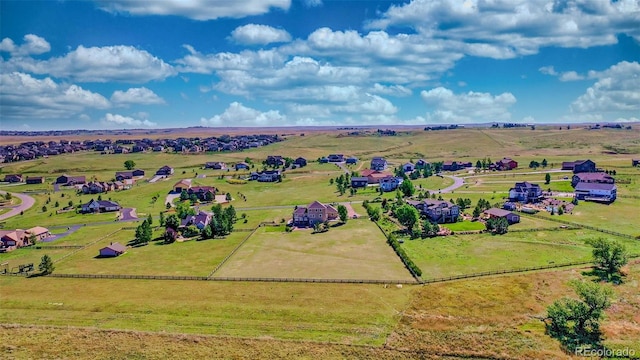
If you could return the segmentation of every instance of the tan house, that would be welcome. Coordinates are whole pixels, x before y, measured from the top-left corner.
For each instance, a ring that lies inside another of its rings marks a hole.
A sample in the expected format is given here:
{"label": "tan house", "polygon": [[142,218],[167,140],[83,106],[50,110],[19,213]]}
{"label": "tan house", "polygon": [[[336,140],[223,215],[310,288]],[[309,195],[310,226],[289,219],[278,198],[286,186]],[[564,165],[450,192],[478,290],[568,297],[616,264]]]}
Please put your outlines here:
{"label": "tan house", "polygon": [[8,252],[21,247],[33,245],[32,240],[32,236],[35,236],[35,241],[40,241],[50,236],[51,236],[50,231],[43,227],[38,226],[26,230],[18,229],[11,231],[0,231],[0,252]]}
{"label": "tan house", "polygon": [[301,205],[295,209],[293,213],[293,224],[296,226],[308,226],[339,218],[337,209],[330,205],[326,205],[316,201],[305,207]]}
{"label": "tan house", "polygon": [[186,191],[191,188],[191,180],[189,179],[183,179],[179,181],[173,186],[173,192],[176,193],[181,193],[183,190]]}

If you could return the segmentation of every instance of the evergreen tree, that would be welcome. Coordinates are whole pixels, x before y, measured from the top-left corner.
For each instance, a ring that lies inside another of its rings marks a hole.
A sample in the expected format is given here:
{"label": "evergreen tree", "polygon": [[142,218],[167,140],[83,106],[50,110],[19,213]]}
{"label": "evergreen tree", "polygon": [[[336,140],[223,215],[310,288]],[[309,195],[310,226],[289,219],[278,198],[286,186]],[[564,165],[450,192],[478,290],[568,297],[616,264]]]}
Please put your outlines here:
{"label": "evergreen tree", "polygon": [[48,275],[52,273],[55,269],[52,259],[46,254],[42,256],[41,261],[39,265],[39,271],[40,271],[42,275]]}

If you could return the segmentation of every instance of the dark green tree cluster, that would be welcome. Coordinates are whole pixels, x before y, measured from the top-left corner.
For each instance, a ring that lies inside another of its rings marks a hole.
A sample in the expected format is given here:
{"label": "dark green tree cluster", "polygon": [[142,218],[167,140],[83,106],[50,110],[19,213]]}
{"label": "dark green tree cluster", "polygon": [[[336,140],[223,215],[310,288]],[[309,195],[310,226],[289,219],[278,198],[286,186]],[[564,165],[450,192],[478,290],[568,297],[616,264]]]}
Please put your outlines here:
{"label": "dark green tree cluster", "polygon": [[42,275],[48,275],[52,273],[55,269],[55,267],[51,258],[51,257],[46,254],[42,256],[41,261],[39,265],[39,270]]}
{"label": "dark green tree cluster", "polygon": [[[368,200],[363,201],[363,207],[366,209],[368,217],[370,218],[370,220],[375,222],[379,220],[381,216],[381,212],[380,208],[374,207],[369,204]],[[383,202],[383,204],[386,200],[386,198]]]}
{"label": "dark green tree cluster", "polygon": [[404,264],[411,272],[417,276],[422,276],[422,271],[411,259],[406,253],[396,238],[396,237],[393,233],[386,238],[388,243],[393,249],[400,258]]}
{"label": "dark green tree cluster", "polygon": [[491,218],[486,221],[486,229],[494,234],[499,234],[497,235],[505,234],[509,231],[508,230],[509,225],[507,219],[502,217],[498,217],[496,218]]}
{"label": "dark green tree cluster", "polygon": [[206,239],[213,238],[220,236],[224,236],[229,234],[233,231],[234,225],[237,220],[237,214],[235,208],[231,205],[223,209],[220,204],[215,204],[212,208],[213,215],[211,221],[208,226],[203,229],[202,233],[202,237]]}
{"label": "dark green tree cluster", "polygon": [[625,247],[621,243],[603,238],[597,238],[588,242],[593,248],[592,254],[594,261],[595,269],[594,273],[599,276],[602,280],[610,281],[616,283],[621,283],[623,274],[620,269],[628,263],[628,253]]}
{"label": "dark green tree cluster", "polygon": [[461,198],[457,198],[455,202],[455,204],[459,206],[461,210],[464,210],[470,207],[472,202],[471,199],[467,198],[465,199]]}
{"label": "dark green tree cluster", "polygon": [[482,213],[482,212],[491,208],[491,204],[487,200],[483,199],[479,199],[477,204],[475,208],[474,207],[473,216],[474,218],[478,218]]}
{"label": "dark green tree cluster", "polygon": [[398,207],[395,211],[395,215],[398,220],[402,225],[406,226],[409,233],[412,233],[413,228],[419,220],[419,214],[416,208],[410,205],[406,204]]}
{"label": "dark green tree cluster", "polygon": [[339,216],[340,220],[342,223],[346,223],[348,218],[348,212],[347,208],[343,205],[338,205],[337,209]]}
{"label": "dark green tree cluster", "polygon": [[138,244],[145,244],[152,240],[152,230],[151,225],[146,218],[136,229],[135,234],[135,242]]}
{"label": "dark green tree cluster", "polygon": [[435,237],[437,234],[439,230],[439,225],[427,219],[423,222],[422,227],[422,235],[421,233],[422,238],[426,238]]}
{"label": "dark green tree cluster", "polygon": [[349,174],[341,174],[340,176],[336,177],[334,182],[335,182],[338,193],[343,196],[347,189],[350,185],[350,178]]}
{"label": "dark green tree cluster", "polygon": [[409,197],[413,196],[415,192],[415,188],[413,184],[410,180],[406,179],[400,184],[399,189],[402,193],[404,197]]}

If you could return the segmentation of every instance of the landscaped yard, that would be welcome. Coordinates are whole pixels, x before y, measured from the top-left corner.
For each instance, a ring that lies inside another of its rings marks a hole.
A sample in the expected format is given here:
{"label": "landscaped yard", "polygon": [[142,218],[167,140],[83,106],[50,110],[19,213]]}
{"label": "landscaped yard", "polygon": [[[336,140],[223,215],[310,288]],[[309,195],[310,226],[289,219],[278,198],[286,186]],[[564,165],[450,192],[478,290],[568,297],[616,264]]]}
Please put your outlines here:
{"label": "landscaped yard", "polygon": [[294,278],[354,279],[411,280],[411,275],[387,243],[385,238],[375,224],[367,220],[350,220],[344,225],[332,228],[326,233],[312,234],[310,229],[296,230],[290,233],[280,232],[271,232],[261,228],[243,245],[215,275],[217,277],[249,277]]}
{"label": "landscaped yard", "polygon": [[466,231],[483,230],[487,227],[482,222],[478,221],[464,221],[460,222],[452,223],[441,225],[455,232],[456,231]]}

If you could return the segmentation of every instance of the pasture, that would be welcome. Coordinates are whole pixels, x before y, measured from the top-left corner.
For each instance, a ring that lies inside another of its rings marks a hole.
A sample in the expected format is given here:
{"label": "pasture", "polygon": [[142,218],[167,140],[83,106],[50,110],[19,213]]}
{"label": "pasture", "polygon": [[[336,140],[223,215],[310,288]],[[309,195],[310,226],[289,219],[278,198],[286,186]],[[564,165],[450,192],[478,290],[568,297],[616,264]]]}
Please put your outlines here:
{"label": "pasture", "polygon": [[387,243],[386,239],[374,223],[367,220],[349,220],[346,224],[331,228],[328,232],[313,234],[311,229],[297,229],[289,233],[272,231],[267,227],[259,229],[220,269],[214,276],[218,277],[257,277],[282,278],[354,279],[395,280],[412,281],[412,277]]}

